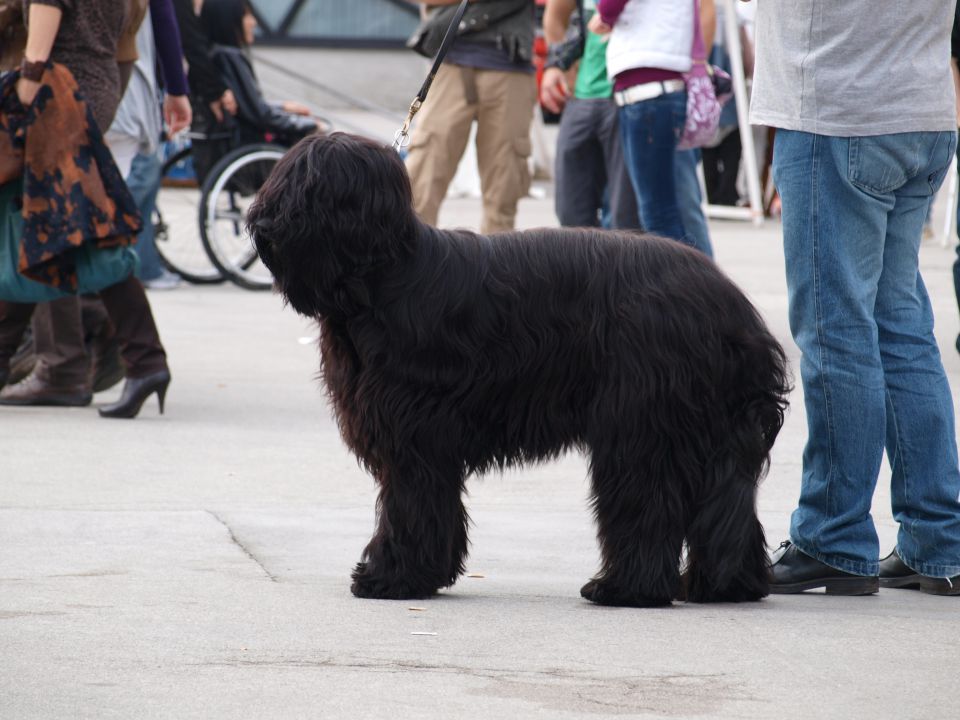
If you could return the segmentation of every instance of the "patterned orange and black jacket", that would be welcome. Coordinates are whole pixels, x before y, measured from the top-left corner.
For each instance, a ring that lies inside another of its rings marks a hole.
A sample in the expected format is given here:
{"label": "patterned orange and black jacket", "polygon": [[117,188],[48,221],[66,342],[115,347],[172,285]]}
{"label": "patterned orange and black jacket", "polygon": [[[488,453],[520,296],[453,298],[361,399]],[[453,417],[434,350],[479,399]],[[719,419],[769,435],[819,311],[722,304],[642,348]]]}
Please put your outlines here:
{"label": "patterned orange and black jacket", "polygon": [[42,79],[42,85],[32,105],[26,109],[20,102],[14,89],[19,72],[7,73],[0,78],[0,183],[16,178],[22,166],[24,233],[20,243],[18,271],[26,277],[71,292],[76,291],[77,280],[72,251],[89,241],[101,248],[132,244],[142,225],[139,212],[70,71],[61,64],[49,63]]}

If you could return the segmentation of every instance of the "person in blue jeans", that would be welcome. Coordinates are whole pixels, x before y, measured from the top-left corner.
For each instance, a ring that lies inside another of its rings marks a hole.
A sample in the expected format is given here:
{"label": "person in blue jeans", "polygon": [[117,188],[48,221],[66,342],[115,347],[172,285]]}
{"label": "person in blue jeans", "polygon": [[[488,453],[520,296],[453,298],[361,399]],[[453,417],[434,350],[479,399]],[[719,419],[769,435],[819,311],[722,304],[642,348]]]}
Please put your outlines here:
{"label": "person in blue jeans", "polygon": [[[781,199],[790,327],[801,354],[801,372],[808,426],[798,507],[791,517],[790,536],[771,565],[771,592],[794,593],[816,588],[843,595],[873,594],[882,586],[960,596],[960,483],[952,397],[933,332],[933,314],[919,268],[919,248],[927,206],[946,175],[956,148],[954,93],[949,68],[949,35],[955,3],[878,3],[868,0],[825,3],[815,0],[763,0],[756,13],[757,54],[751,122],[777,128],[773,174]],[[884,448],[890,461],[893,514],[900,526],[895,548],[882,560],[870,510]]]}
{"label": "person in blue jeans", "polygon": [[686,236],[687,242],[707,256],[713,259],[713,253],[707,221],[702,207],[703,197],[697,170],[701,160],[700,149],[677,150],[674,162],[674,181],[676,186],[677,202],[680,210],[681,220]]}
{"label": "person in blue jeans", "polygon": [[[613,84],[608,77],[606,59],[607,38],[588,31],[583,44],[572,96],[563,69],[570,65],[569,59],[550,56],[541,84],[541,103],[554,113],[563,111],[557,143],[557,161],[555,175],[557,216],[563,226],[595,226],[599,222],[605,227],[634,229],[641,226],[633,184],[624,161],[617,109],[612,97]],[[702,207],[702,195],[697,171],[699,151],[683,149],[674,159],[674,180],[678,206],[685,235],[691,244],[709,257],[713,257],[708,228]],[[544,17],[544,33],[554,44],[564,38],[577,3],[572,0],[548,0]],[[596,0],[585,0],[582,5],[588,20],[594,15]]]}
{"label": "person in blue jeans", "polygon": [[[159,153],[160,140],[164,129],[164,117],[168,122],[171,136],[191,122],[190,106],[184,95],[184,110],[178,118],[170,114],[171,96],[162,88],[157,75],[157,50],[168,38],[154,35],[152,21],[142,23],[136,35],[137,60],[132,69],[130,80],[111,126],[106,134],[106,139],[143,219],[143,227],[133,247],[140,261],[137,276],[147,289],[170,289],[180,284],[180,277],[163,267],[154,243],[153,214],[161,181],[162,169]],[[147,19],[152,20],[151,10]]]}
{"label": "person in blue jeans", "polygon": [[[960,99],[960,4],[958,4],[955,12],[951,38],[951,70],[953,77],[955,91]],[[955,293],[959,311],[960,309],[960,243],[954,248],[957,255],[952,268]],[[960,204],[957,205],[957,212],[956,225],[958,236],[960,236]],[[959,99],[956,108],[957,126],[960,127],[960,101]],[[960,335],[958,335],[955,344],[956,350],[960,354]],[[960,152],[958,152],[958,163],[960,163]],[[960,164],[958,164],[958,172],[960,172]]]}
{"label": "person in blue jeans", "polygon": [[[696,172],[697,157],[694,151],[675,152],[686,121],[686,94],[683,74],[691,68],[695,0],[599,0],[589,26],[594,33],[610,35],[607,53],[608,72],[614,79],[614,98],[619,108],[619,120],[624,158],[637,198],[641,223],[645,230],[689,244],[712,256],[706,225],[700,206],[700,190]],[[702,3],[710,8],[712,18],[712,1]]]}
{"label": "person in blue jeans", "polygon": [[139,266],[137,275],[148,289],[167,289],[175,287],[180,284],[179,276],[169,271],[163,266],[155,245],[153,215],[161,182],[162,166],[158,151],[146,153],[138,153],[132,160],[130,172],[126,180],[129,189],[144,220],[143,228],[138,237],[134,248],[139,258]]}

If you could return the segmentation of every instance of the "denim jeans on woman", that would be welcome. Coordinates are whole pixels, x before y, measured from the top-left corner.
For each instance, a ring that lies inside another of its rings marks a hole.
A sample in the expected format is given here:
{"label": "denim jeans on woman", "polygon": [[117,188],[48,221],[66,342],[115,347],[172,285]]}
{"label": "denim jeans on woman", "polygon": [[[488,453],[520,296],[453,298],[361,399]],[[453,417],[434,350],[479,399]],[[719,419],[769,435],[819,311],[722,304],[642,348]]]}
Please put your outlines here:
{"label": "denim jeans on woman", "polygon": [[621,106],[618,112],[624,159],[636,194],[641,223],[646,231],[688,243],[680,212],[675,179],[676,145],[685,123],[686,107],[686,93],[682,91],[662,95],[652,99]]}
{"label": "denim jeans on woman", "polygon": [[709,257],[713,258],[712,247],[707,222],[702,206],[703,196],[697,171],[701,154],[696,148],[676,151],[674,178],[682,223],[686,234],[687,242]]}
{"label": "denim jeans on woman", "polygon": [[791,332],[802,353],[801,370],[808,424],[799,506],[792,516],[790,537],[799,550],[839,570],[864,575],[878,574],[879,542],[869,510],[885,447],[892,471],[892,509],[899,526],[897,550],[908,566],[925,575],[944,577],[960,574],[960,484],[952,397],[933,332],[931,304],[919,272],[918,254],[926,208],[947,172],[957,142],[954,132],[925,132],[846,138],[777,130],[773,173],[781,197]]}

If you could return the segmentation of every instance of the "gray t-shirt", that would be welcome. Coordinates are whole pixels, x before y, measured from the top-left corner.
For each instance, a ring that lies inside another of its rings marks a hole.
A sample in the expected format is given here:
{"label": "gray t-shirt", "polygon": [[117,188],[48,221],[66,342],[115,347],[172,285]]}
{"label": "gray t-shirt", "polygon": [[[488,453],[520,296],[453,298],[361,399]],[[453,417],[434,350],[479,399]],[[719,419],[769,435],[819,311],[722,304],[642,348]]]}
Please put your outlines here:
{"label": "gray t-shirt", "polygon": [[944,131],[956,128],[953,85],[950,70],[950,36],[956,0],[756,0],[756,61],[750,118],[752,123],[831,136],[862,136],[919,131]]}

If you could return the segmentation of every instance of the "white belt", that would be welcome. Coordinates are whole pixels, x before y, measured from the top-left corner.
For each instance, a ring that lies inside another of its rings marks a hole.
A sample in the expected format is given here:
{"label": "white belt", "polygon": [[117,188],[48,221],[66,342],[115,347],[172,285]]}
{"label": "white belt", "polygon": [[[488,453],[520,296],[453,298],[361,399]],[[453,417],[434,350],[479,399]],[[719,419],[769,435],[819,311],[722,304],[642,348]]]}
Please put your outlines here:
{"label": "white belt", "polygon": [[619,107],[655,98],[665,94],[681,91],[685,89],[685,83],[681,78],[663,81],[657,81],[635,85],[614,93],[615,102]]}

